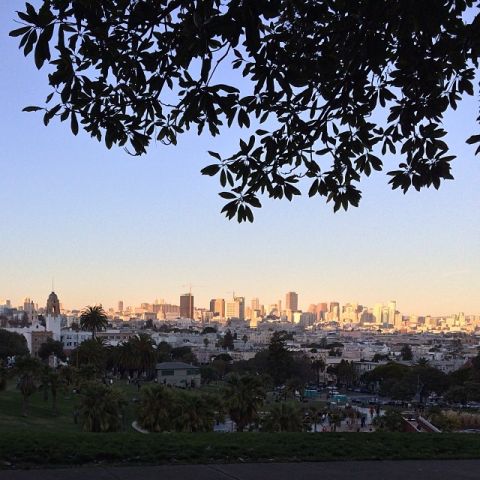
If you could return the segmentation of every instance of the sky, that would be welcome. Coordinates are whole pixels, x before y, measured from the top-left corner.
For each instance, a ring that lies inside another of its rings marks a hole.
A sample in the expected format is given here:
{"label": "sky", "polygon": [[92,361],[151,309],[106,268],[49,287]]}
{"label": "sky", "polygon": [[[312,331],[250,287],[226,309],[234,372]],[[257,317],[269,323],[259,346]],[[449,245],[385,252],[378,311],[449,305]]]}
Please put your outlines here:
{"label": "sky", "polygon": [[[233,292],[249,301],[257,296],[264,305],[284,301],[286,291],[298,291],[300,308],[306,309],[310,303],[337,301],[368,305],[395,300],[402,314],[439,315],[455,313],[480,314],[480,157],[474,157],[474,148],[465,144],[465,139],[479,130],[475,123],[478,107],[478,94],[465,100],[455,114],[446,117],[447,140],[458,157],[453,163],[454,181],[444,183],[441,189],[404,194],[390,189],[385,171],[361,183],[363,197],[359,208],[335,213],[321,198],[301,198],[291,202],[262,200],[263,208],[255,213],[255,223],[238,225],[219,214],[224,202],[217,194],[221,189],[215,178],[201,176],[200,169],[212,162],[206,150],[230,154],[238,143],[238,130],[222,131],[221,137],[198,137],[192,133],[181,138],[178,147],[152,145],[145,156],[133,158],[120,149],[109,150],[83,132],[74,138],[67,125],[54,121],[45,128],[40,114],[20,112],[24,106],[40,104],[49,92],[45,71],[37,71],[30,56],[26,60],[8,31],[14,28],[14,10],[24,4],[18,0],[0,1],[0,203],[0,303],[6,298],[19,305],[26,296],[43,306],[53,284],[64,307],[70,308],[99,303],[112,307],[121,299],[127,306],[161,299],[176,304],[191,283],[196,306],[207,306],[210,298],[229,298]],[[388,160],[387,167],[395,167],[394,160]]]}

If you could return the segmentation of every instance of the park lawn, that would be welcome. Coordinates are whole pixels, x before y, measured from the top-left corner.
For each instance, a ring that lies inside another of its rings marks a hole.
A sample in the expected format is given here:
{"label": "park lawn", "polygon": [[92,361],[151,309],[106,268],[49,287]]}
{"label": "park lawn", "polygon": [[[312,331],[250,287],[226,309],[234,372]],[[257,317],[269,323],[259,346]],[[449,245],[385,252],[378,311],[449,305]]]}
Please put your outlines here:
{"label": "park lawn", "polygon": [[[79,399],[77,395],[71,392],[58,392],[57,397],[57,404],[58,416],[53,415],[51,394],[49,393],[48,401],[44,400],[43,391],[38,391],[30,397],[28,414],[27,418],[22,416],[22,396],[16,388],[14,383],[10,382],[6,390],[0,393],[0,435],[13,431],[58,433],[65,432],[80,432],[80,426],[75,424],[73,413]],[[122,382],[117,382],[114,386],[122,391],[128,402],[126,409],[125,429],[131,429],[131,423],[135,418],[136,404],[135,399],[139,396],[136,386]]]}
{"label": "park lawn", "polygon": [[30,432],[14,430],[0,435],[0,468],[71,466],[99,464],[124,465],[142,465],[192,463],[284,462],[344,460],[425,459],[463,459],[480,458],[480,435],[468,434],[358,433],[229,433],[202,433],[194,434],[169,433],[144,435],[134,432],[101,434],[66,432]]}

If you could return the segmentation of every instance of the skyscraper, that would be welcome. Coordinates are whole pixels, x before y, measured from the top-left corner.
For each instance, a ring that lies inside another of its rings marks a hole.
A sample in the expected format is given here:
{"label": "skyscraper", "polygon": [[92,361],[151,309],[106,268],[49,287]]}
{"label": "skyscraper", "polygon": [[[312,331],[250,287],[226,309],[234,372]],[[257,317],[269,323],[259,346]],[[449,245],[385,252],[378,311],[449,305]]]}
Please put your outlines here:
{"label": "skyscraper", "polygon": [[120,300],[119,302],[118,300],[117,311],[121,313],[122,311],[123,313],[124,305],[124,304],[122,300]]}
{"label": "skyscraper", "polygon": [[237,318],[241,320],[245,319],[245,297],[234,297],[233,300],[226,302],[226,318]]}
{"label": "skyscraper", "polygon": [[225,317],[225,300],[222,298],[218,298],[216,299],[211,299],[210,304],[210,311],[216,316],[223,318]]}
{"label": "skyscraper", "polygon": [[180,296],[180,317],[193,319],[194,313],[194,297],[191,293],[187,293]]}
{"label": "skyscraper", "polygon": [[395,324],[396,306],[396,301],[390,301],[388,304],[388,324],[392,326],[396,325]]}
{"label": "skyscraper", "polygon": [[285,306],[286,310],[295,311],[299,310],[298,309],[298,294],[295,292],[288,292],[286,295],[286,304]]}
{"label": "skyscraper", "polygon": [[257,296],[256,298],[252,298],[251,303],[251,309],[254,310],[259,310],[260,308],[259,298]]}

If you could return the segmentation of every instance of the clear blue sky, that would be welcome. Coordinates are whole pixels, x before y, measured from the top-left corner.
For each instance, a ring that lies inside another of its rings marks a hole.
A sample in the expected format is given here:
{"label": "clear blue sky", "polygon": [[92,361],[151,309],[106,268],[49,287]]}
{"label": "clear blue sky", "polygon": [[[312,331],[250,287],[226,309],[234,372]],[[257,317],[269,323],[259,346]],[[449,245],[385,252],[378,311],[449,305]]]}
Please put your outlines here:
{"label": "clear blue sky", "polygon": [[303,198],[292,203],[265,201],[252,226],[228,221],[218,213],[222,206],[217,180],[201,176],[200,169],[211,162],[205,151],[233,152],[238,132],[225,131],[220,138],[184,136],[177,147],[152,146],[146,157],[130,157],[120,149],[110,151],[83,133],[74,138],[67,125],[54,122],[44,128],[40,114],[21,113],[23,106],[41,103],[49,92],[44,72],[37,71],[31,58],[25,60],[15,40],[6,36],[13,26],[14,10],[24,4],[16,0],[1,0],[0,5],[0,51],[2,55],[0,82],[0,191],[1,217],[0,250],[0,297],[19,303],[27,296],[42,305],[46,300],[53,276],[61,302],[70,307],[102,302],[107,307],[122,298],[127,305],[162,298],[176,304],[185,283],[192,283],[197,304],[206,305],[211,297],[228,297],[231,290],[250,299],[257,295],[263,303],[274,303],[291,289],[299,292],[301,308],[320,301],[357,301],[366,305],[394,299],[404,314],[480,313],[480,158],[474,158],[473,148],[464,144],[465,137],[478,132],[475,120],[479,97],[467,100],[445,125],[451,130],[448,140],[459,158],[453,163],[455,180],[444,184],[438,193],[434,190],[404,194],[389,189],[385,172],[363,182],[363,198],[360,208],[334,214],[322,200]]}

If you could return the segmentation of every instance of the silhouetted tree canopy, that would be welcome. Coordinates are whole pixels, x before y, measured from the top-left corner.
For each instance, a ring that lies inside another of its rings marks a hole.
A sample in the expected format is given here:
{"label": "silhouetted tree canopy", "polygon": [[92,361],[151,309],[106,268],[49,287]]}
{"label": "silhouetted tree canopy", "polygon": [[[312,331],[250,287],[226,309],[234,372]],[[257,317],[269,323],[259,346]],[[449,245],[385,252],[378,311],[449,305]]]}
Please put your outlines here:
{"label": "silhouetted tree canopy", "polygon": [[[253,221],[252,207],[261,207],[259,196],[291,200],[306,186],[309,197],[321,196],[334,205],[334,210],[358,205],[362,194],[357,186],[363,177],[383,169],[385,160],[399,164],[387,167],[393,189],[439,187],[442,180],[452,179],[450,163],[454,158],[444,140],[443,117],[466,95],[474,95],[473,83],[480,53],[480,21],[478,0],[361,0],[357,1],[277,0],[44,0],[39,11],[29,4],[18,15],[21,26],[12,32],[26,55],[32,52],[38,69],[48,62],[48,81],[52,89],[44,107],[25,107],[26,111],[44,110],[45,125],[55,116],[68,123],[76,136],[80,127],[110,148],[114,145],[125,146],[132,153],[142,155],[153,141],[176,145],[178,136],[191,129],[219,136],[222,127],[237,124],[247,132],[236,150],[226,155],[209,151],[216,162],[202,170],[205,175],[216,176],[226,191],[219,193],[227,202],[222,211],[230,218]],[[467,142],[473,144],[480,142],[479,134],[470,136]]]}

